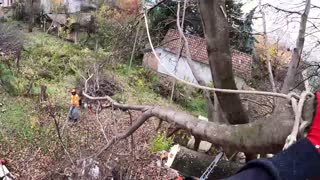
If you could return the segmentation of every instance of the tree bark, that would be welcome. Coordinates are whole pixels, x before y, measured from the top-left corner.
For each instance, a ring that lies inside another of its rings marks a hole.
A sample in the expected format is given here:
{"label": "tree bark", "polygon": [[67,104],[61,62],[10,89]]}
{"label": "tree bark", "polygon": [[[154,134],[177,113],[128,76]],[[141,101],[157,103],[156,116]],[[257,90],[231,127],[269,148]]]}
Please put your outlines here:
{"label": "tree bark", "polygon": [[[236,86],[232,69],[232,64],[230,48],[229,37],[228,24],[226,15],[225,0],[216,0],[212,1],[204,0],[199,0],[200,12],[202,19],[206,39],[207,43],[207,47],[211,72],[213,80],[215,87],[219,88],[230,89],[236,89]],[[226,117],[230,124],[244,124],[249,122],[248,118],[243,108],[238,94],[231,94],[219,93],[217,92],[218,99],[220,103],[222,109],[226,116]]]}
{"label": "tree bark", "polygon": [[28,28],[28,32],[32,32],[33,31],[34,21],[34,10],[33,3],[34,5],[34,0],[30,0],[29,5],[29,19]]}
{"label": "tree bark", "polygon": [[301,55],[303,50],[305,39],[306,26],[307,24],[309,12],[310,12],[311,0],[307,0],[306,3],[304,12],[301,16],[300,27],[299,32],[296,43],[296,46],[293,51],[292,58],[291,63],[290,61],[289,67],[281,92],[287,94],[293,87],[294,89],[295,81],[295,76],[297,73],[299,65],[300,59],[301,61]]}
{"label": "tree bark", "polygon": [[226,119],[222,110],[217,96],[216,93],[211,93],[211,98],[215,98],[213,99],[214,103],[213,101],[214,104],[213,107],[214,115],[213,113],[214,117],[213,117],[215,121],[216,122],[217,122],[221,124],[228,124],[228,121]]}
{"label": "tree bark", "polygon": [[[188,176],[200,177],[204,172],[210,164],[211,164],[215,157],[207,155],[206,154],[191,150],[185,147],[178,145],[176,145],[171,148],[166,166],[167,166],[178,171],[182,174]],[[215,167],[213,172],[209,178],[210,179],[221,179],[229,177],[233,175],[240,169],[242,165],[237,163],[224,160],[220,160],[217,167]]]}

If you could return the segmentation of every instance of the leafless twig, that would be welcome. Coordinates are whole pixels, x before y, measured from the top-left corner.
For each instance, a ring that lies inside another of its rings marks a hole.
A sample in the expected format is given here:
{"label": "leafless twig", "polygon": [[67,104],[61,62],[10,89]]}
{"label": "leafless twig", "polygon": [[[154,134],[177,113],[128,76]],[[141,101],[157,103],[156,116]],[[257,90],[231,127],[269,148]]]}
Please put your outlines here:
{"label": "leafless twig", "polygon": [[61,145],[64,150],[65,154],[66,154],[73,165],[75,165],[73,160],[70,155],[64,144],[60,133],[59,124],[57,120],[56,119],[55,114],[54,116],[53,112],[50,112],[50,116],[53,118],[55,125],[55,126],[57,133],[59,141]]}

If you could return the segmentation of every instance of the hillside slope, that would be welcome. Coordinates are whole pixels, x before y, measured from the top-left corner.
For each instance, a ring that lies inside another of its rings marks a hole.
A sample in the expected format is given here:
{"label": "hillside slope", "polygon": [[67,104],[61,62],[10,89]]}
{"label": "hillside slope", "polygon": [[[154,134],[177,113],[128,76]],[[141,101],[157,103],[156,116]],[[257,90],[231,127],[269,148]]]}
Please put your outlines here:
{"label": "hillside slope", "polygon": [[[87,158],[98,152],[114,134],[124,131],[130,124],[130,117],[128,113],[118,110],[105,109],[98,115],[85,109],[81,109],[81,116],[79,124],[67,124],[66,120],[69,98],[68,90],[79,85],[82,74],[87,67],[101,59],[107,61],[110,53],[102,51],[94,52],[86,48],[74,45],[38,31],[30,34],[25,34],[25,50],[22,55],[20,72],[14,70],[14,79],[20,96],[12,96],[1,90],[0,99],[1,105],[0,122],[0,158],[8,160],[8,167],[18,179],[64,179],[68,177],[75,179],[87,179],[90,172],[88,168],[99,166],[100,170],[99,179],[112,176],[112,171],[134,179],[167,179],[175,175],[171,171],[159,165],[159,154],[150,152],[150,142],[156,134],[154,122],[150,121],[144,125],[133,135],[134,147],[130,146],[129,140],[119,142],[112,148],[97,158]],[[133,80],[136,72],[141,68],[134,68],[128,74],[126,65],[107,64],[103,71],[116,82],[121,89],[115,96],[116,99],[130,103],[159,105],[177,109],[182,109],[175,105],[172,105],[166,100],[152,91],[147,85],[141,83],[139,79]],[[39,102],[40,86],[47,86],[48,102]],[[56,124],[61,132],[63,128],[62,142],[70,156],[63,149],[57,133]],[[138,114],[132,112],[133,123]],[[26,87],[31,87],[27,96],[25,92]],[[105,135],[100,131],[103,126]],[[162,130],[169,126],[165,124]]]}

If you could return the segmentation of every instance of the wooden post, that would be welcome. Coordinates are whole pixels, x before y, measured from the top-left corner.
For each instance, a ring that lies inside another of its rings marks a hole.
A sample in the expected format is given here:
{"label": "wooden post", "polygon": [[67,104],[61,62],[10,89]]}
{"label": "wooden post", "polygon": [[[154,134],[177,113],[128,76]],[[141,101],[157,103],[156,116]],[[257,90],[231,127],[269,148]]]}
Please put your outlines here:
{"label": "wooden post", "polygon": [[99,41],[100,40],[96,39],[95,47],[95,51],[98,51],[99,45]]}
{"label": "wooden post", "polygon": [[46,18],[44,16],[43,20],[44,18],[43,23],[43,31],[46,32]]}
{"label": "wooden post", "polygon": [[134,56],[136,48],[137,41],[139,36],[140,28],[142,23],[138,22],[138,26],[136,30],[135,40],[134,41],[134,45],[132,51],[130,60],[129,65],[129,72],[130,72],[132,64],[132,63]]}
{"label": "wooden post", "polygon": [[173,77],[172,82],[172,87],[170,99],[170,105],[172,103],[175,89],[176,81]]}
{"label": "wooden post", "polygon": [[74,33],[74,43],[77,44],[78,44],[78,37],[79,35],[77,29]]}

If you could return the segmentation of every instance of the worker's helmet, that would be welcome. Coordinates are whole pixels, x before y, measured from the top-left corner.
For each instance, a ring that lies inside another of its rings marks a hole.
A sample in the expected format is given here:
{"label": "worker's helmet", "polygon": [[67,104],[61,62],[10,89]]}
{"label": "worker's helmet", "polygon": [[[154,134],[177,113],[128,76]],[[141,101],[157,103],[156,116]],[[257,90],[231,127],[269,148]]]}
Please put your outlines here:
{"label": "worker's helmet", "polygon": [[76,89],[72,89],[71,92],[72,93],[76,93]]}

